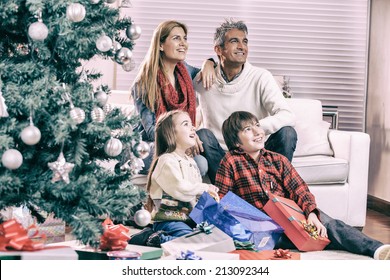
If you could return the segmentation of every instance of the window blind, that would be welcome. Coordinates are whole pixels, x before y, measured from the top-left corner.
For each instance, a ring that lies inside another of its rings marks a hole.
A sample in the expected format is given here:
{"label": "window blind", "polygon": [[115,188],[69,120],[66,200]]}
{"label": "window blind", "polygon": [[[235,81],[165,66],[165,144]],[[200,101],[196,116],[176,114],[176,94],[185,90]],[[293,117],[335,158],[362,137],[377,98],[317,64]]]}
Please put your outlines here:
{"label": "window blind", "polygon": [[136,68],[130,72],[126,72],[120,67],[115,68],[115,89],[128,91],[135,77],[140,63],[146,54],[153,31],[160,22],[169,19],[175,19],[186,24],[189,30],[188,36],[189,48],[186,61],[193,66],[200,66],[203,60],[209,57],[216,57],[213,48],[213,36],[216,27],[227,18],[242,20],[248,25],[249,52],[248,60],[254,65],[268,69],[275,75],[289,76],[293,98],[312,98],[321,100],[323,105],[337,106],[339,114],[339,129],[355,131],[365,131],[365,107],[366,101],[369,0],[283,0],[243,0],[239,1],[211,0],[131,0],[131,8],[123,8],[122,13],[131,17],[134,22],[142,28],[142,35],[136,42],[133,52]]}

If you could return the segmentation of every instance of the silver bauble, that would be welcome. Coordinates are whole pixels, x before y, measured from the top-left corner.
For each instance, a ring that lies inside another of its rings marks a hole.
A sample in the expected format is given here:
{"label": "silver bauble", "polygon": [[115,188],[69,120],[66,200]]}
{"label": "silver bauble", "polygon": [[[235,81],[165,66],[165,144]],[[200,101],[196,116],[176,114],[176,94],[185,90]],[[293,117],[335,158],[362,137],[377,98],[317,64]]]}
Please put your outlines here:
{"label": "silver bauble", "polygon": [[115,60],[118,64],[122,64],[129,63],[131,61],[132,55],[133,55],[131,50],[125,47],[124,47],[117,51],[115,56]]}
{"label": "silver bauble", "polygon": [[78,22],[82,21],[85,17],[86,13],[85,7],[81,4],[77,3],[71,3],[67,8],[66,12],[66,16],[70,21],[74,22]]}
{"label": "silver bauble", "polygon": [[141,142],[135,145],[133,151],[135,156],[139,158],[144,159],[149,156],[150,151],[150,147],[149,144],[144,141],[141,141]]}
{"label": "silver bauble", "polygon": [[151,213],[148,211],[144,209],[139,209],[134,215],[134,221],[138,226],[143,227],[147,226],[151,221]]}
{"label": "silver bauble", "polygon": [[35,41],[42,41],[46,39],[48,35],[48,31],[49,33],[47,26],[43,23],[39,21],[31,24],[28,29],[28,34],[31,39]]}
{"label": "silver bauble", "polygon": [[103,110],[104,109],[98,108],[100,107],[95,107],[91,112],[91,117],[94,122],[103,122],[105,118],[105,114]]}
{"label": "silver bauble", "polygon": [[99,106],[103,107],[107,102],[108,98],[108,97],[107,93],[101,90],[98,91],[94,93],[94,97],[98,102]]}
{"label": "silver bauble", "polygon": [[114,53],[115,53],[121,49],[122,47],[122,45],[118,42],[114,40],[112,44],[112,48],[111,48],[113,52]]}
{"label": "silver bauble", "polygon": [[77,124],[81,124],[85,119],[85,112],[81,109],[77,107],[73,107],[70,111],[70,116]]}
{"label": "silver bauble", "polygon": [[112,111],[113,107],[110,103],[106,103],[103,107],[103,110],[106,115],[110,113]]}
{"label": "silver bauble", "polygon": [[129,72],[135,69],[135,62],[133,58],[131,58],[129,62],[123,64],[122,67],[124,71]]}
{"label": "silver bauble", "polygon": [[24,143],[28,145],[34,145],[38,143],[40,141],[41,137],[41,133],[39,129],[33,125],[30,125],[25,128],[22,131],[20,135],[21,138]]}
{"label": "silver bauble", "polygon": [[132,24],[126,28],[126,34],[128,38],[132,40],[137,40],[141,35],[141,31],[142,33],[141,27],[135,24]]}
{"label": "silver bauble", "polygon": [[114,138],[110,138],[105,144],[104,149],[105,153],[109,156],[114,157],[118,156],[122,151],[123,146],[121,141],[118,139]]}
{"label": "silver bauble", "polygon": [[23,161],[23,157],[21,153],[18,150],[14,149],[9,149],[5,151],[2,156],[2,162],[3,166],[7,168],[12,170],[17,169],[22,165]]}
{"label": "silver bauble", "polygon": [[97,39],[96,44],[97,49],[101,51],[101,52],[105,52],[109,51],[112,47],[113,43],[111,38],[105,35],[102,35]]}

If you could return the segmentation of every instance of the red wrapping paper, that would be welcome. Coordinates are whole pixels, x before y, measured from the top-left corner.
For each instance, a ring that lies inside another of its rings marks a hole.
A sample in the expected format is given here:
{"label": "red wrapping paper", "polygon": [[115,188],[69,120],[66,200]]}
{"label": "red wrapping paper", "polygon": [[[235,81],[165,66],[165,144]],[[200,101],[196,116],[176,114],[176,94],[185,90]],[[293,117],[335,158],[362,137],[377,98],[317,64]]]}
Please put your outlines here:
{"label": "red wrapping paper", "polygon": [[128,244],[128,240],[130,239],[130,235],[129,237],[128,232],[129,231],[125,226],[121,224],[115,226],[111,220],[112,219],[107,218],[103,223],[104,231],[100,241],[100,249],[103,250],[115,251],[118,250],[124,250]]}

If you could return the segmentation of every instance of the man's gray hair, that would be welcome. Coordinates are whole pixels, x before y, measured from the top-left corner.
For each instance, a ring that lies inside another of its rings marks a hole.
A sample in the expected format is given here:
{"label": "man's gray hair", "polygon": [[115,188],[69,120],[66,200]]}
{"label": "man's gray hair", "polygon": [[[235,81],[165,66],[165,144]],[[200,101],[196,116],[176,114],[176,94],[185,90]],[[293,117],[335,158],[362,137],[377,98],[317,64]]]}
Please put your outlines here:
{"label": "man's gray hair", "polygon": [[222,23],[220,27],[217,28],[215,33],[214,36],[214,46],[224,46],[225,42],[225,36],[227,32],[233,29],[237,29],[241,31],[245,32],[245,34],[248,34],[248,30],[246,24],[242,21],[235,21],[232,19],[225,19],[225,22]]}

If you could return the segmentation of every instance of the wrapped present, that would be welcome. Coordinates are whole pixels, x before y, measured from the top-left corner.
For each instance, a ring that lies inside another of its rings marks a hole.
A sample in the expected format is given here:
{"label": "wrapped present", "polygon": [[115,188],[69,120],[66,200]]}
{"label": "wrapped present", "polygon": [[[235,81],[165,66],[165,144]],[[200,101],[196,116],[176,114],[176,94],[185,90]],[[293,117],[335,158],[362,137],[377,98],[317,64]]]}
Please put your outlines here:
{"label": "wrapped present", "polygon": [[161,244],[161,247],[166,255],[180,255],[182,251],[188,251],[186,250],[195,251],[222,252],[229,252],[235,250],[234,242],[233,242],[232,238],[216,227],[214,227],[211,232],[206,233],[206,232],[199,230],[194,231],[194,232],[172,240]]}
{"label": "wrapped present", "polygon": [[237,254],[239,255],[239,259],[242,260],[300,260],[300,253],[295,252],[291,252],[288,250],[279,249],[275,250],[266,250],[255,252],[257,251],[240,250],[236,250],[231,253]]}
{"label": "wrapped present", "polygon": [[49,215],[43,223],[39,224],[37,224],[37,226],[40,232],[46,235],[46,237],[52,237],[65,236],[65,222],[60,219],[56,218],[55,219],[53,215]]}
{"label": "wrapped present", "polygon": [[254,243],[257,250],[268,250],[273,248],[283,232],[283,228],[263,212],[259,210],[233,193],[229,191],[218,204],[208,193],[203,193],[189,216],[197,223],[204,221],[213,224],[230,236],[236,241],[244,242],[249,241]]}
{"label": "wrapped present", "polygon": [[264,211],[278,223],[283,227],[287,236],[300,251],[317,251],[322,250],[330,243],[329,239],[321,237],[315,234],[316,232],[308,228],[305,215],[301,208],[292,200],[274,195],[275,194],[269,193],[269,200],[264,207]]}
{"label": "wrapped present", "polygon": [[[230,253],[211,252],[203,251],[195,251],[194,250],[193,255],[199,258],[199,260],[237,260],[241,259],[239,254],[234,252]],[[183,258],[183,253],[187,254],[188,251],[184,252],[183,252],[179,255],[172,255],[166,256],[161,258],[161,260],[182,260],[187,258]]]}

